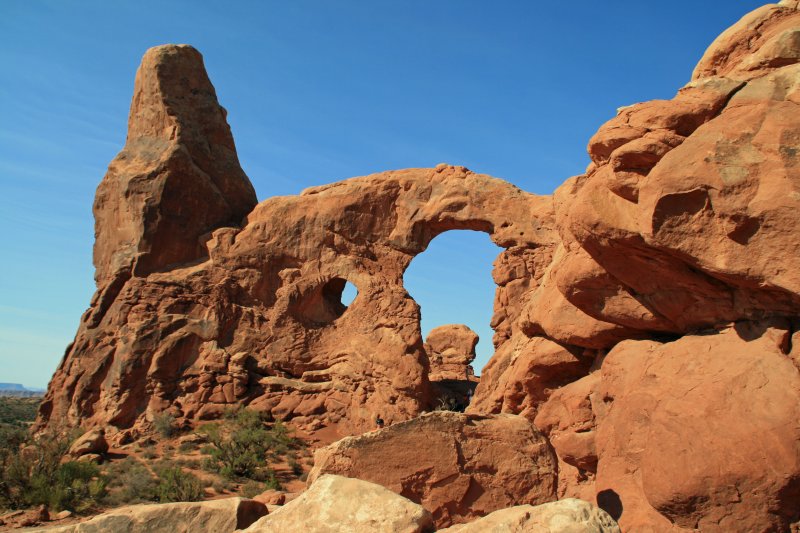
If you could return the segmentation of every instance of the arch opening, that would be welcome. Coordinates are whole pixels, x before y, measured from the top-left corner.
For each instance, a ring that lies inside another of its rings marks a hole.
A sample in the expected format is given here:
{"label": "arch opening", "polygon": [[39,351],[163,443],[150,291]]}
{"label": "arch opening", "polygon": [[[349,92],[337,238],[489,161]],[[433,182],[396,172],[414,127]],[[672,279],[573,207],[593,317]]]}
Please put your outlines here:
{"label": "arch opening", "polygon": [[318,327],[330,324],[342,316],[357,296],[358,291],[354,284],[341,277],[335,277],[314,287],[299,298],[292,307],[292,314],[307,325],[313,327]]}
{"label": "arch opening", "polygon": [[[495,351],[492,341],[494,332],[490,325],[493,314],[496,286],[492,277],[493,262],[504,249],[492,242],[487,233],[473,230],[449,230],[434,238],[426,250],[413,259],[404,274],[404,286],[420,307],[422,332],[431,365],[431,381],[436,381],[437,374],[446,389],[456,390],[456,403],[468,402],[478,380],[469,377],[471,372],[478,376]],[[470,332],[477,334],[478,340],[476,345]],[[474,347],[474,361],[468,352]],[[434,406],[448,409],[453,406]]]}

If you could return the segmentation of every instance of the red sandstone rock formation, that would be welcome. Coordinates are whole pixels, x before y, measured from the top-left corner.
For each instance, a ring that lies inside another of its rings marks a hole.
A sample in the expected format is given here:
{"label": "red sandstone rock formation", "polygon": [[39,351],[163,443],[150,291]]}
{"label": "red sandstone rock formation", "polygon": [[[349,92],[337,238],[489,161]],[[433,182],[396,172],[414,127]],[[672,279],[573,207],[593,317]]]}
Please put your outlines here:
{"label": "red sandstone rock formation", "polygon": [[430,368],[428,377],[432,381],[468,381],[474,378],[474,371],[470,363],[475,359],[475,348],[479,340],[479,336],[466,325],[454,324],[441,326],[431,330],[425,342],[424,348],[428,356]]}
{"label": "red sandstone rock formation", "polygon": [[[389,172],[306,190],[299,196],[268,199],[249,212],[242,228],[236,225],[251,206],[251,186],[237,165],[229,131],[196,51],[186,46],[162,46],[147,52],[138,73],[126,145],[98,189],[96,257],[98,292],[52,382],[41,412],[40,425],[108,425],[110,431],[147,425],[158,412],[168,410],[181,421],[217,416],[227,404],[246,404],[312,429],[333,424],[345,435],[371,429],[378,414],[388,423],[413,418],[434,401],[419,324],[419,308],[403,288],[402,275],[409,263],[439,233],[452,229],[484,230],[503,248],[502,263],[520,265],[503,274],[495,323],[499,338],[512,335],[518,307],[512,302],[534,274],[519,261],[547,255],[556,241],[550,198],[528,194],[503,181],[451,166]],[[358,287],[358,296],[347,309],[339,299],[346,280]],[[212,197],[220,202],[200,209]]]}
{"label": "red sandstone rock formation", "polygon": [[537,505],[555,500],[556,480],[556,460],[547,442],[531,423],[522,417],[510,415],[476,416],[443,411],[438,411],[384,429],[345,439],[316,451],[314,468],[309,475],[309,484],[322,474],[337,474],[377,483],[421,505],[432,513],[436,527],[446,527],[456,523],[463,523],[497,510],[517,504]]}
{"label": "red sandstone rock formation", "polygon": [[[147,53],[138,74],[127,143],[100,185],[95,205],[97,292],[49,388],[38,426],[107,426],[108,435],[127,428],[146,430],[153,415],[168,409],[182,422],[215,416],[228,404],[247,404],[312,429],[329,425],[348,435],[373,428],[376,414],[389,423],[407,420],[432,407],[438,394],[429,374],[437,348],[421,341],[418,307],[402,286],[403,271],[438,233],[456,228],[484,231],[504,250],[495,262],[494,355],[483,373],[469,412],[520,414],[537,425],[557,454],[558,496],[594,499],[629,531],[786,531],[800,520],[800,401],[800,139],[800,13],[797,0],[756,9],[719,37],[703,56],[690,82],[673,98],[623,107],[589,142],[590,165],[585,174],[567,180],[550,198],[528,194],[502,181],[454,166],[388,172],[309,189],[298,196],[269,199],[254,207],[252,188],[236,162],[232,139],[197,52],[188,47],[162,46]],[[348,308],[339,299],[346,280],[360,292]]]}
{"label": "red sandstone rock formation", "polygon": [[424,345],[424,349],[428,357],[430,367],[428,376],[432,386],[434,399],[433,403],[435,408],[440,409],[454,410],[463,412],[470,402],[479,378],[474,375],[474,371],[470,363],[475,359],[475,347],[479,339],[478,335],[465,325],[444,325],[433,329],[429,334]]}

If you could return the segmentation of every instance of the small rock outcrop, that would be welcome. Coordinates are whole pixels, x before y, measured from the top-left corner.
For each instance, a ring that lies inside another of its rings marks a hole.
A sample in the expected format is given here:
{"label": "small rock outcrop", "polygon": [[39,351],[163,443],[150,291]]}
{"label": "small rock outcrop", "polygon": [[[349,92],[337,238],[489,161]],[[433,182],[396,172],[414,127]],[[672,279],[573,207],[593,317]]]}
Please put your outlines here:
{"label": "small rock outcrop", "polygon": [[150,504],[127,506],[107,512],[81,523],[30,530],[31,532],[64,533],[98,533],[113,532],[140,533],[193,533],[198,531],[225,533],[246,528],[268,513],[266,506],[260,502],[239,498],[228,498],[202,502],[183,502],[163,504]]}
{"label": "small rock outcrop", "polygon": [[332,475],[321,476],[304,494],[274,512],[260,519],[244,531],[251,533],[297,532],[332,533],[373,533],[377,532],[422,533],[433,531],[433,524],[430,514],[422,507],[374,483]]}
{"label": "small rock outcrop", "polygon": [[346,438],[315,452],[314,467],[309,475],[309,482],[324,474],[337,474],[377,483],[421,505],[431,512],[437,527],[443,527],[467,521],[499,509],[522,503],[537,504],[556,500],[556,460],[547,443],[531,423],[522,417],[511,415],[479,416],[441,411],[423,415],[415,419],[359,436]]}
{"label": "small rock outcrop", "polygon": [[475,379],[474,372],[471,364],[475,357],[475,348],[479,340],[479,336],[466,325],[455,324],[436,327],[431,331],[426,339],[424,347],[429,359],[430,367],[429,379],[434,382],[443,381],[470,381]]}
{"label": "small rock outcrop", "polygon": [[476,356],[475,347],[479,339],[478,335],[465,325],[454,324],[441,326],[430,331],[424,345],[424,349],[428,357],[430,368],[428,376],[432,386],[434,408],[463,412],[469,404],[479,381],[471,365]]}
{"label": "small rock outcrop", "polygon": [[438,530],[442,533],[482,533],[487,532],[520,533],[620,533],[620,528],[606,512],[585,501],[570,498],[535,506],[527,505],[517,506],[492,512],[484,517],[469,523]]}
{"label": "small rock outcrop", "polygon": [[105,438],[105,432],[103,428],[95,428],[82,435],[72,443],[68,451],[69,455],[74,458],[90,455],[100,455],[108,452],[109,446]]}

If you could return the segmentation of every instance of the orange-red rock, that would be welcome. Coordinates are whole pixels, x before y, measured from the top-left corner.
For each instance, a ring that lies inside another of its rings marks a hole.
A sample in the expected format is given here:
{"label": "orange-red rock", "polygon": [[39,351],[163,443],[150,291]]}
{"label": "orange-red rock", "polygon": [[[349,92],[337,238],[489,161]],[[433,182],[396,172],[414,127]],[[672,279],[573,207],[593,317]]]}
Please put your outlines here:
{"label": "orange-red rock", "polygon": [[[450,332],[421,341],[420,309],[403,288],[403,271],[439,232],[456,229],[484,230],[503,250],[494,263],[494,355],[482,374],[469,414],[514,413],[536,423],[553,450],[551,477],[556,494],[594,500],[631,531],[783,531],[799,521],[800,315],[800,13],[797,0],[787,0],[755,10],[714,41],[676,98],[625,106],[588,141],[591,162],[585,174],[568,179],[551,197],[530,195],[505,182],[455,166],[395,171],[356,178],[259,203],[237,161],[232,138],[197,51],[183,45],[149,50],[138,73],[127,142],[100,185],[95,203],[97,292],[49,388],[37,426],[107,427],[111,443],[144,435],[155,415],[168,410],[183,424],[218,415],[229,404],[246,404],[309,429],[354,434],[373,428],[378,415],[388,424],[405,421],[436,405],[442,383],[468,369],[473,337]],[[420,459],[413,437],[395,438],[395,450],[417,473]],[[439,501],[478,513],[469,496],[444,491]],[[346,280],[360,291],[348,308],[339,299]],[[412,489],[426,499],[438,490],[428,476]],[[425,472],[447,471],[449,458],[436,456]],[[402,423],[376,435],[395,435]]]}
{"label": "orange-red rock", "polygon": [[424,345],[428,357],[430,368],[429,377],[430,381],[468,381],[474,378],[474,371],[471,364],[476,355],[475,348],[479,340],[479,336],[466,325],[458,324],[438,326],[429,332]]}
{"label": "orange-red rock", "polygon": [[[246,404],[311,429],[333,424],[345,435],[373,428],[377,415],[389,423],[411,418],[433,405],[436,395],[427,376],[429,365],[420,333],[419,308],[403,288],[402,272],[438,233],[452,229],[484,230],[502,248],[506,266],[538,249],[548,250],[556,241],[550,198],[528,194],[505,182],[453,166],[389,172],[306,190],[299,196],[268,199],[249,212],[242,228],[235,226],[252,203],[240,199],[250,184],[238,169],[223,110],[217,105],[197,52],[188,47],[165,46],[147,52],[138,73],[126,147],[111,166],[98,191],[96,256],[98,292],[52,382],[40,414],[40,425],[100,425],[120,429],[148,425],[158,413],[168,409],[179,421],[218,416],[227,404]],[[520,307],[513,297],[535,276],[529,268],[511,272],[504,266],[503,285],[498,291],[496,326],[511,337]],[[200,221],[192,218],[194,200],[205,202],[210,194],[243,208]],[[170,206],[170,216],[155,216],[169,199],[158,192],[175,176],[188,219]],[[339,299],[346,280],[358,287],[358,297],[346,308]],[[195,158],[204,172],[184,172],[176,166],[181,157]],[[115,185],[136,184],[143,204],[135,204]],[[216,194],[205,190],[209,177],[218,175]],[[164,253],[157,251],[154,243],[164,243]],[[206,135],[211,148],[200,142]]]}
{"label": "orange-red rock", "polygon": [[556,500],[556,460],[546,441],[531,423],[519,416],[497,415],[486,417],[439,411],[356,437],[348,437],[316,452],[314,468],[309,475],[309,484],[322,474],[338,474],[379,484],[421,505],[431,512],[438,528],[465,522],[496,510],[519,504],[538,504]]}
{"label": "orange-red rock", "polygon": [[605,408],[597,412],[596,447],[598,458],[596,491],[614,491],[621,500],[622,514],[618,520],[623,529],[636,531],[648,527],[656,531],[679,530],[724,531],[788,531],[790,524],[800,519],[800,417],[800,376],[782,348],[787,331],[755,323],[739,323],[721,332],[687,336],[666,345],[651,341],[626,341],[613,349],[602,364],[598,395]]}

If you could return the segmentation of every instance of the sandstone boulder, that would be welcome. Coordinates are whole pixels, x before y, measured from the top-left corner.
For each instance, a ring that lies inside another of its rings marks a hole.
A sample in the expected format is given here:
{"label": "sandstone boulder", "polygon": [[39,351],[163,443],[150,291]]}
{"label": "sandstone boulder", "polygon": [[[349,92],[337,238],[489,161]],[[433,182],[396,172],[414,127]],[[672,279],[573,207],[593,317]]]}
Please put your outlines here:
{"label": "sandstone boulder", "polygon": [[529,421],[519,416],[508,415],[478,416],[443,411],[425,414],[415,419],[355,437],[349,437],[316,451],[314,467],[309,475],[309,482],[324,474],[337,474],[377,483],[421,505],[430,511],[438,528],[463,522],[495,510],[523,503],[536,504],[555,500],[556,468],[555,459],[546,441]]}
{"label": "sandstone boulder", "polygon": [[[561,264],[558,286],[568,300],[594,318],[650,332],[667,331],[680,334],[739,320],[755,320],[772,315],[795,316],[800,305],[800,244],[794,230],[800,222],[800,167],[797,163],[800,143],[796,126],[799,66],[792,52],[800,22],[800,12],[792,2],[758,9],[714,42],[695,72],[694,80],[680,90],[674,99],[641,103],[622,109],[617,116],[602,126],[588,144],[593,163],[585,175],[571,181],[558,192],[556,217],[567,253]],[[777,54],[769,61],[760,56],[758,68],[750,69],[748,61],[758,54]],[[588,265],[593,271],[590,286],[586,278]]]}
{"label": "sandstone boulder", "polygon": [[433,530],[431,516],[424,508],[374,483],[332,475],[325,475],[316,480],[310,488],[300,496],[274,512],[260,519],[244,531],[251,533],[299,532],[318,533],[424,533]]}
{"label": "sandstone boulder", "polygon": [[462,524],[439,530],[440,532],[455,533],[481,533],[485,532],[520,533],[620,533],[620,528],[606,512],[585,501],[574,499],[566,499],[535,506],[525,505],[498,510],[467,524]]}
{"label": "sandstone boulder", "polygon": [[785,352],[788,330],[762,324],[740,323],[721,332],[687,336],[665,344],[652,341],[625,341],[612,350],[601,366],[598,395],[604,408],[596,412],[595,447],[598,458],[596,485],[597,494],[615,495],[620,525],[627,530],[670,530],[716,532],[788,531],[789,524],[800,520],[800,424],[800,375]]}
{"label": "sandstone boulder", "polygon": [[31,530],[32,532],[65,533],[100,533],[113,532],[140,533],[194,533],[199,531],[221,533],[232,532],[249,526],[267,513],[266,507],[261,503],[240,498],[229,498],[202,502],[181,502],[177,503],[136,505],[119,508],[97,516],[81,523]]}
{"label": "sandstone boulder", "polygon": [[102,428],[95,428],[81,435],[70,447],[68,454],[74,458],[91,455],[98,456],[108,451],[109,447],[105,437],[105,430]]}

